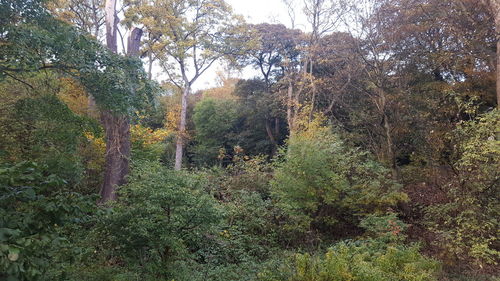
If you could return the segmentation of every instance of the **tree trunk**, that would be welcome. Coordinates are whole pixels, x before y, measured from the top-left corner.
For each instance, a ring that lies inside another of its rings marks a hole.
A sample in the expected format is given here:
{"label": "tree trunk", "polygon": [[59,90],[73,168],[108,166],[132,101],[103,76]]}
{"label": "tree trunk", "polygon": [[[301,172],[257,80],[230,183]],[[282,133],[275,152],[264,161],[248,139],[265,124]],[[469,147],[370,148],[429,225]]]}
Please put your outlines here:
{"label": "tree trunk", "polygon": [[269,119],[266,118],[265,122],[265,126],[267,134],[273,146],[272,154],[274,155],[277,150],[277,143],[273,134],[269,120]]}
{"label": "tree trunk", "polygon": [[137,57],[139,54],[141,38],[143,33],[143,30],[139,28],[134,28],[131,33],[128,39],[127,44],[127,55],[131,57]]}
{"label": "tree trunk", "polygon": [[101,113],[101,121],[105,131],[106,143],[105,165],[104,180],[100,193],[101,197],[101,203],[116,199],[116,195],[115,190],[116,186],[123,185],[125,182],[125,178],[129,171],[130,143],[130,129],[128,117],[121,115],[117,115],[108,110],[103,110]]}
{"label": "tree trunk", "polygon": [[497,39],[496,50],[496,90],[497,104],[497,108],[500,109],[500,0],[490,0],[491,2],[490,4],[495,23],[496,41]]}
{"label": "tree trunk", "polygon": [[397,180],[398,178],[398,173],[395,155],[393,148],[393,142],[392,138],[391,127],[388,118],[388,117],[384,112],[383,116],[383,120],[384,118],[383,124],[386,136],[387,148],[387,157],[391,166],[392,174],[393,179]]}
{"label": "tree trunk", "polygon": [[179,131],[177,136],[176,145],[175,164],[174,169],[179,171],[182,167],[183,151],[186,134],[187,107],[187,101],[190,91],[190,84],[187,82],[182,95],[181,106],[181,114],[180,118]]}
{"label": "tree trunk", "polygon": [[96,118],[99,116],[97,106],[94,97],[91,95],[89,95],[87,101],[88,102],[87,107],[87,115],[90,117]]}
{"label": "tree trunk", "polygon": [[287,97],[287,121],[290,134],[290,136],[293,130],[293,119],[292,114],[293,94],[293,85],[290,77],[288,82]]}
{"label": "tree trunk", "polygon": [[118,18],[116,15],[116,0],[106,0],[105,5],[105,9],[106,31],[106,40],[107,46],[113,53],[117,53],[117,32]]}
{"label": "tree trunk", "polygon": [[[101,121],[105,131],[106,143],[105,165],[104,178],[100,193],[101,197],[101,203],[106,203],[107,201],[116,199],[116,187],[126,183],[126,177],[129,172],[129,164],[131,148],[130,139],[130,125],[128,116],[122,114],[114,113],[109,110],[101,110]],[[116,16],[116,0],[106,0],[106,39],[108,47],[112,52],[117,53],[116,37],[118,20]],[[127,54],[130,56],[137,56],[139,51],[142,30],[138,28],[134,28],[128,40],[128,49]]]}
{"label": "tree trunk", "polygon": [[276,140],[274,138],[273,131],[271,129],[271,124],[269,124],[269,118],[268,120],[267,117],[265,122],[267,135],[272,144],[276,146]]}
{"label": "tree trunk", "polygon": [[309,122],[311,122],[313,118],[314,111],[316,99],[316,90],[314,78],[313,73],[313,60],[311,57],[310,65],[310,69],[309,73],[310,77],[309,76],[311,88],[312,93],[311,106],[309,116]]}

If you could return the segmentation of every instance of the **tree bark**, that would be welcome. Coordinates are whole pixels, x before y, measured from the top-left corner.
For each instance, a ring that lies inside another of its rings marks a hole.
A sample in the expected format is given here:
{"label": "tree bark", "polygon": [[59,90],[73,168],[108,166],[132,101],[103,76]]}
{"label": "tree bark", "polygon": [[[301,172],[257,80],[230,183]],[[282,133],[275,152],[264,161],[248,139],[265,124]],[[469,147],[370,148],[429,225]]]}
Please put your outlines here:
{"label": "tree bark", "polygon": [[177,136],[176,145],[175,164],[174,169],[179,171],[182,167],[183,151],[185,141],[186,133],[187,110],[187,102],[190,91],[190,85],[187,81],[184,89],[181,101],[181,114],[180,118],[179,131]]}
{"label": "tree bark", "polygon": [[273,145],[271,154],[274,155],[276,154],[277,150],[277,143],[272,131],[271,126],[269,121],[270,120],[266,118],[265,122],[265,126],[267,134],[272,144]]}
{"label": "tree bark", "polygon": [[126,181],[126,176],[129,171],[130,143],[130,129],[128,116],[118,115],[108,110],[103,110],[101,113],[101,121],[105,131],[106,145],[105,164],[104,181],[100,192],[102,204],[110,200],[114,200],[117,198],[115,192],[116,186],[123,185]]}
{"label": "tree bark", "polygon": [[265,122],[265,126],[267,134],[270,140],[273,144],[274,145],[276,145],[276,141],[273,134],[269,120],[269,119],[266,118]]}
{"label": "tree bark", "polygon": [[107,46],[112,52],[117,53],[117,31],[118,19],[116,15],[116,0],[106,0],[105,5],[106,32],[106,40]]}
{"label": "tree bark", "polygon": [[[101,198],[100,202],[104,203],[117,198],[116,191],[116,187],[126,183],[126,177],[129,172],[129,164],[131,148],[130,137],[130,123],[127,115],[115,113],[109,110],[101,110],[101,121],[105,132],[106,146],[104,180],[100,192]],[[106,40],[108,48],[113,52],[117,54],[117,28],[118,20],[116,16],[116,0],[106,0]],[[128,49],[127,54],[130,56],[137,56],[139,51],[142,30],[135,27],[128,39]]]}
{"label": "tree bark", "polygon": [[396,160],[395,155],[393,148],[393,143],[391,130],[391,126],[388,119],[388,117],[384,112],[383,116],[384,120],[383,124],[386,136],[387,148],[387,157],[390,163],[392,174],[393,179],[397,180],[399,176],[398,173]]}
{"label": "tree bark", "polygon": [[500,109],[500,0],[490,0],[490,6],[494,17],[495,25],[496,38],[497,42],[496,47],[496,90],[497,104],[497,108]]}
{"label": "tree bark", "polygon": [[134,28],[131,33],[128,39],[127,51],[127,55],[131,57],[137,57],[139,54],[141,38],[143,33],[143,30],[139,28]]}
{"label": "tree bark", "polygon": [[290,77],[288,82],[287,95],[287,120],[290,136],[293,130],[293,119],[292,115],[293,97],[293,85]]}

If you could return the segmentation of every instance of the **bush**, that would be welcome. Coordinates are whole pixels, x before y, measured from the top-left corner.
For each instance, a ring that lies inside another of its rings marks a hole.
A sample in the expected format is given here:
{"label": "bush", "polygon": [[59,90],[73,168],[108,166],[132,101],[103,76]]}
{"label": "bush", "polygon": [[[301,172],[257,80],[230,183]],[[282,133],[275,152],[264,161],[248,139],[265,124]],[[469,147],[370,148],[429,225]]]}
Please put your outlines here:
{"label": "bush", "polygon": [[174,262],[189,258],[205,241],[221,218],[221,214],[216,207],[214,198],[206,193],[203,186],[204,182],[186,172],[175,172],[161,166],[159,162],[142,162],[135,164],[129,179],[129,183],[118,190],[120,200],[97,222],[92,240],[99,242],[93,245],[96,252],[94,257],[114,266],[124,266],[128,268],[136,268],[146,274],[163,278],[175,277]]}
{"label": "bush", "polygon": [[47,272],[61,270],[65,263],[70,261],[78,250],[70,242],[66,229],[71,226],[86,221],[95,208],[95,198],[83,196],[67,189],[64,180],[52,174],[47,174],[44,167],[31,162],[22,162],[15,165],[3,165],[0,169],[0,277],[9,280],[53,280]]}
{"label": "bush", "polygon": [[[36,97],[21,99],[16,102],[10,122],[14,122],[18,127],[4,133],[15,141],[11,146],[6,148],[6,151],[11,151],[9,157],[18,161],[25,160],[33,161],[45,165],[53,173],[63,178],[72,184],[76,184],[80,182],[85,168],[77,152],[80,145],[84,139],[84,135],[82,129],[98,133],[98,125],[93,120],[75,115],[67,106],[54,95],[48,94]],[[0,126],[9,126],[8,124],[0,124]]]}
{"label": "bush", "polygon": [[440,271],[439,263],[420,254],[418,245],[405,245],[401,243],[404,237],[401,232],[406,226],[396,218],[395,213],[383,216],[369,216],[360,223],[367,231],[368,238],[356,241],[343,241],[336,244],[328,250],[324,256],[312,256],[308,254],[299,254],[282,265],[279,270],[265,270],[259,274],[260,280],[267,281],[285,280],[290,281],[422,281],[437,280],[437,276]]}
{"label": "bush", "polygon": [[498,230],[500,226],[498,219],[500,215],[500,204],[499,200],[500,188],[500,141],[498,137],[500,125],[500,111],[495,110],[472,121],[464,122],[457,127],[452,136],[454,146],[451,165],[455,175],[442,189],[446,190],[447,199],[445,203],[427,207],[427,220],[432,230],[439,234],[437,245],[444,248],[448,254],[448,261],[454,262],[459,261],[471,262],[481,267],[488,264],[497,266],[500,255]]}
{"label": "bush", "polygon": [[384,246],[376,242],[367,240],[369,241],[349,242],[342,242],[329,249],[323,258],[316,258],[312,257],[307,254],[297,255],[295,272],[290,281],[329,280],[335,280],[342,281],[346,280],[373,281],[427,281],[435,280],[438,269],[438,263],[430,259],[423,257],[418,251],[418,247],[414,246]]}
{"label": "bush", "polygon": [[221,100],[210,98],[206,98],[195,105],[193,119],[196,130],[194,153],[194,159],[197,164],[202,165],[213,165],[217,163],[220,149],[230,149],[237,144],[234,135],[235,126],[239,118],[238,109],[239,105],[234,100]]}
{"label": "bush", "polygon": [[279,206],[299,223],[290,227],[304,232],[312,228],[330,232],[343,227],[343,233],[358,225],[360,217],[370,213],[384,212],[388,207],[393,206],[398,202],[406,199],[406,194],[398,191],[400,186],[388,177],[389,171],[378,163],[370,159],[369,155],[356,149],[350,148],[332,132],[331,128],[322,125],[321,119],[316,119],[302,129],[295,132],[289,140],[287,150],[281,152],[282,161],[278,163],[272,183],[272,196],[278,200]]}
{"label": "bush", "polygon": [[152,129],[139,124],[131,125],[131,134],[132,158],[137,161],[138,160],[147,161],[156,161],[160,159],[165,151],[167,145],[166,142],[167,138],[171,138],[173,134],[170,130],[163,128],[159,128],[155,130]]}

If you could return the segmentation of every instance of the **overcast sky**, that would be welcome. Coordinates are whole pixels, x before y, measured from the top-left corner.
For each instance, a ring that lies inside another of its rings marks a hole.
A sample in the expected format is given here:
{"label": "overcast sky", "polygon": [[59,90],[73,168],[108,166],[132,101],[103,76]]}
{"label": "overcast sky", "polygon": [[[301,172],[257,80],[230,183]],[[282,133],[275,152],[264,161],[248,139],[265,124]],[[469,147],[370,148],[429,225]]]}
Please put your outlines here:
{"label": "overcast sky", "polygon": [[281,0],[254,0],[250,1],[246,0],[225,0],[233,7],[233,11],[237,14],[240,14],[244,16],[247,22],[254,23],[272,22],[274,23],[278,22],[283,23],[288,25],[289,23],[286,6],[283,4]]}

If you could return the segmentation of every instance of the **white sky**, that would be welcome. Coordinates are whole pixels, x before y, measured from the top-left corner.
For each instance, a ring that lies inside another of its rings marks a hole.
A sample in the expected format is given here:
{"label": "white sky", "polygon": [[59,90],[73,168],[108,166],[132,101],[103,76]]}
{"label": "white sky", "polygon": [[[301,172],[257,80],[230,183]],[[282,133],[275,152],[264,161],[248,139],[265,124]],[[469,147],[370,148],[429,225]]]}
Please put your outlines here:
{"label": "white sky", "polygon": [[244,16],[247,22],[256,24],[265,22],[272,23],[282,23],[288,25],[289,23],[286,6],[283,4],[281,0],[226,0],[226,2],[232,6],[234,13],[239,14]]}

